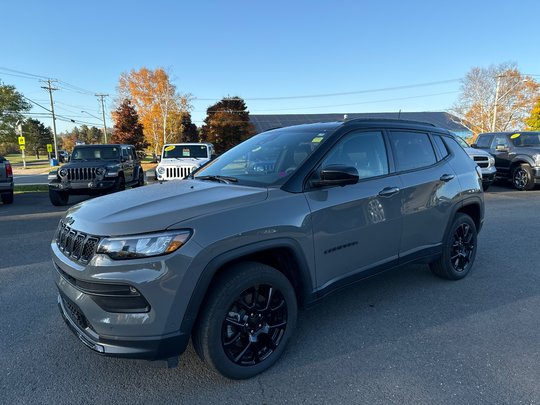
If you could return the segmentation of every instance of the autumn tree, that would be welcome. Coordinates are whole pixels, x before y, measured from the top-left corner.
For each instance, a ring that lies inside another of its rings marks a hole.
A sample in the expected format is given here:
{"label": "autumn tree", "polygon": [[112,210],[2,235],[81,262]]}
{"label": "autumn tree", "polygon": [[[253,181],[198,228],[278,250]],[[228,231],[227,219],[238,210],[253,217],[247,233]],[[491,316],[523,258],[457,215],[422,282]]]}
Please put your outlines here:
{"label": "autumn tree", "polygon": [[121,101],[126,98],[130,98],[139,115],[144,128],[144,134],[155,154],[160,152],[163,144],[168,142],[171,134],[177,133],[181,124],[181,114],[190,111],[191,107],[189,94],[182,94],[178,93],[175,85],[171,83],[168,73],[162,68],[154,69],[142,68],[137,71],[133,70],[128,73],[123,73],[120,78],[118,90]]}
{"label": "autumn tree", "polygon": [[526,129],[532,131],[540,131],[540,97],[535,104],[532,110],[530,115],[525,121],[526,125]]}
{"label": "autumn tree", "polygon": [[483,132],[522,129],[526,118],[539,94],[539,85],[532,77],[521,74],[515,64],[504,63],[497,66],[493,65],[488,68],[475,67],[470,70],[462,81],[460,97],[451,111],[460,117],[472,131],[476,135]]}
{"label": "autumn tree", "polygon": [[201,137],[203,141],[213,143],[218,154],[222,153],[233,147],[252,136],[255,132],[254,128],[249,119],[249,112],[243,99],[236,97],[226,97],[217,103],[211,106],[207,110],[207,116],[205,119],[204,124],[201,130]]}
{"label": "autumn tree", "polygon": [[125,99],[117,109],[113,112],[114,128],[111,140],[112,143],[127,144],[133,145],[137,151],[143,151],[148,145],[143,132],[143,126],[139,121],[139,117],[137,112],[129,99]]}
{"label": "autumn tree", "polygon": [[0,82],[0,143],[17,143],[15,128],[17,121],[22,122],[24,119],[23,113],[31,109],[31,104],[27,102],[22,94],[18,92],[14,86],[1,84]]}
{"label": "autumn tree", "polygon": [[185,112],[178,115],[172,123],[173,128],[174,126],[174,131],[169,138],[169,143],[195,143],[199,142],[199,134],[196,125],[192,122],[191,118],[191,114],[189,112]]}

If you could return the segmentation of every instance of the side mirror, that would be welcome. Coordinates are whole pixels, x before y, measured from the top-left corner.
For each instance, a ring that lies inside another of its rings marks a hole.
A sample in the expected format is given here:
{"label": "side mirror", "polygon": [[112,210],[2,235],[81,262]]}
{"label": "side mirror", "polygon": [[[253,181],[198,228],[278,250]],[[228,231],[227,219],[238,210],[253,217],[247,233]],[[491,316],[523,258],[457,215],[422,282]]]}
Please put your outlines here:
{"label": "side mirror", "polygon": [[507,146],[502,144],[498,144],[497,146],[496,144],[496,150],[500,152],[507,152],[508,150]]}
{"label": "side mirror", "polygon": [[123,156],[122,156],[120,160],[122,161],[120,162],[126,162],[127,160],[127,158]]}
{"label": "side mirror", "polygon": [[477,148],[478,147],[476,143],[472,143],[474,144],[471,144],[472,149],[473,148]]}
{"label": "side mirror", "polygon": [[355,167],[342,165],[331,165],[322,169],[320,173],[320,179],[312,182],[312,185],[316,187],[331,186],[343,186],[357,183],[359,179],[359,174]]}
{"label": "side mirror", "polygon": [[157,161],[160,162],[162,157],[161,155],[157,155]]}

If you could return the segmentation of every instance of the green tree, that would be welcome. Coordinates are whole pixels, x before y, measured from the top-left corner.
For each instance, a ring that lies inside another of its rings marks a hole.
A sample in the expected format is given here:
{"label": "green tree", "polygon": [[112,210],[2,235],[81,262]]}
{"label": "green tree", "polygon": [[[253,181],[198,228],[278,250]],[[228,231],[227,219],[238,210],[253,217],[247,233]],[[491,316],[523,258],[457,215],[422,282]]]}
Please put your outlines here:
{"label": "green tree", "polygon": [[31,109],[31,104],[26,101],[21,93],[17,92],[14,86],[6,85],[0,83],[0,142],[11,143],[17,143],[15,128],[17,121],[23,122],[24,118],[23,113]]}
{"label": "green tree", "polygon": [[255,132],[254,128],[249,119],[249,112],[243,99],[236,97],[227,97],[207,109],[207,116],[204,124],[201,130],[201,137],[203,141],[213,143],[216,149],[216,153],[220,154],[226,151],[252,136]]}
{"label": "green tree", "polygon": [[41,122],[35,119],[29,118],[24,122],[22,127],[23,133],[25,137],[26,149],[33,152],[36,156],[38,160],[40,152],[46,153],[46,144],[53,144],[53,135],[51,129],[47,127]]}
{"label": "green tree", "polygon": [[532,110],[530,115],[525,121],[527,127],[526,128],[527,130],[536,131],[540,131],[540,97],[535,104]]}
{"label": "green tree", "polygon": [[113,134],[111,138],[111,143],[129,144],[133,145],[137,151],[144,151],[149,145],[144,136],[143,129],[143,125],[139,122],[139,118],[137,112],[129,99],[124,99],[118,108],[112,113],[114,122],[114,127]]}

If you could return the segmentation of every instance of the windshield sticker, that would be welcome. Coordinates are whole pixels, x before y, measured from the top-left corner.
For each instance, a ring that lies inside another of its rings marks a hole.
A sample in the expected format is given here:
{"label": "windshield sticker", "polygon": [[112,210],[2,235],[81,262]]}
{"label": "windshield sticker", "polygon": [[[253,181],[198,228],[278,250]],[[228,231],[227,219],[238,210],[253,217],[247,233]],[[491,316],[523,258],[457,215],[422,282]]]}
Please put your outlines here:
{"label": "windshield sticker", "polygon": [[164,150],[168,152],[174,150],[175,148],[175,146],[173,145],[172,145],[165,147],[165,149]]}
{"label": "windshield sticker", "polygon": [[519,133],[511,135],[510,139],[511,137],[511,139],[515,139],[519,137],[520,137],[520,135],[522,134]]}
{"label": "windshield sticker", "polygon": [[188,148],[184,148],[182,151],[182,155],[185,157],[189,157],[190,155],[190,149]]}
{"label": "windshield sticker", "polygon": [[323,139],[323,137],[322,136],[318,136],[314,138],[313,138],[311,142],[314,143],[320,143]]}

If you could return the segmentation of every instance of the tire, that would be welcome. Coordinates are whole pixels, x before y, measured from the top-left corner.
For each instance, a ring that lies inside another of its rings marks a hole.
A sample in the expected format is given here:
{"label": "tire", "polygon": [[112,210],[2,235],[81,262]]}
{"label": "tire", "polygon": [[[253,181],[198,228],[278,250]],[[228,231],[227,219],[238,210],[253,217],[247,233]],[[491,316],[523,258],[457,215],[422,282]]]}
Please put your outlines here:
{"label": "tire", "polygon": [[459,212],[455,217],[443,244],[443,251],[441,257],[430,264],[431,271],[436,275],[442,278],[453,280],[458,280],[464,278],[470,271],[474,263],[477,249],[477,231],[474,221],[467,215]]}
{"label": "tire", "polygon": [[515,188],[521,191],[530,190],[534,188],[535,184],[531,167],[527,164],[520,164],[513,169],[512,176],[512,182]]}
{"label": "tire", "polygon": [[144,186],[144,172],[141,170],[139,170],[138,179],[134,186],[132,187],[139,187]]}
{"label": "tire", "polygon": [[10,192],[1,194],[1,200],[3,204],[12,204],[14,199],[14,195],[13,191]]}
{"label": "tire", "polygon": [[125,180],[125,178],[121,175],[120,175],[117,180],[116,183],[114,190],[116,192],[122,191],[125,190],[126,185]]}
{"label": "tire", "polygon": [[64,206],[68,204],[69,198],[69,193],[64,191],[49,190],[49,196],[51,203],[55,206]]}
{"label": "tire", "polygon": [[230,379],[245,379],[250,378],[266,370],[274,364],[282,354],[295,327],[297,315],[297,303],[294,290],[288,279],[276,269],[263,264],[250,262],[239,264],[218,278],[209,289],[210,293],[200,313],[192,337],[196,353],[215,371]]}

